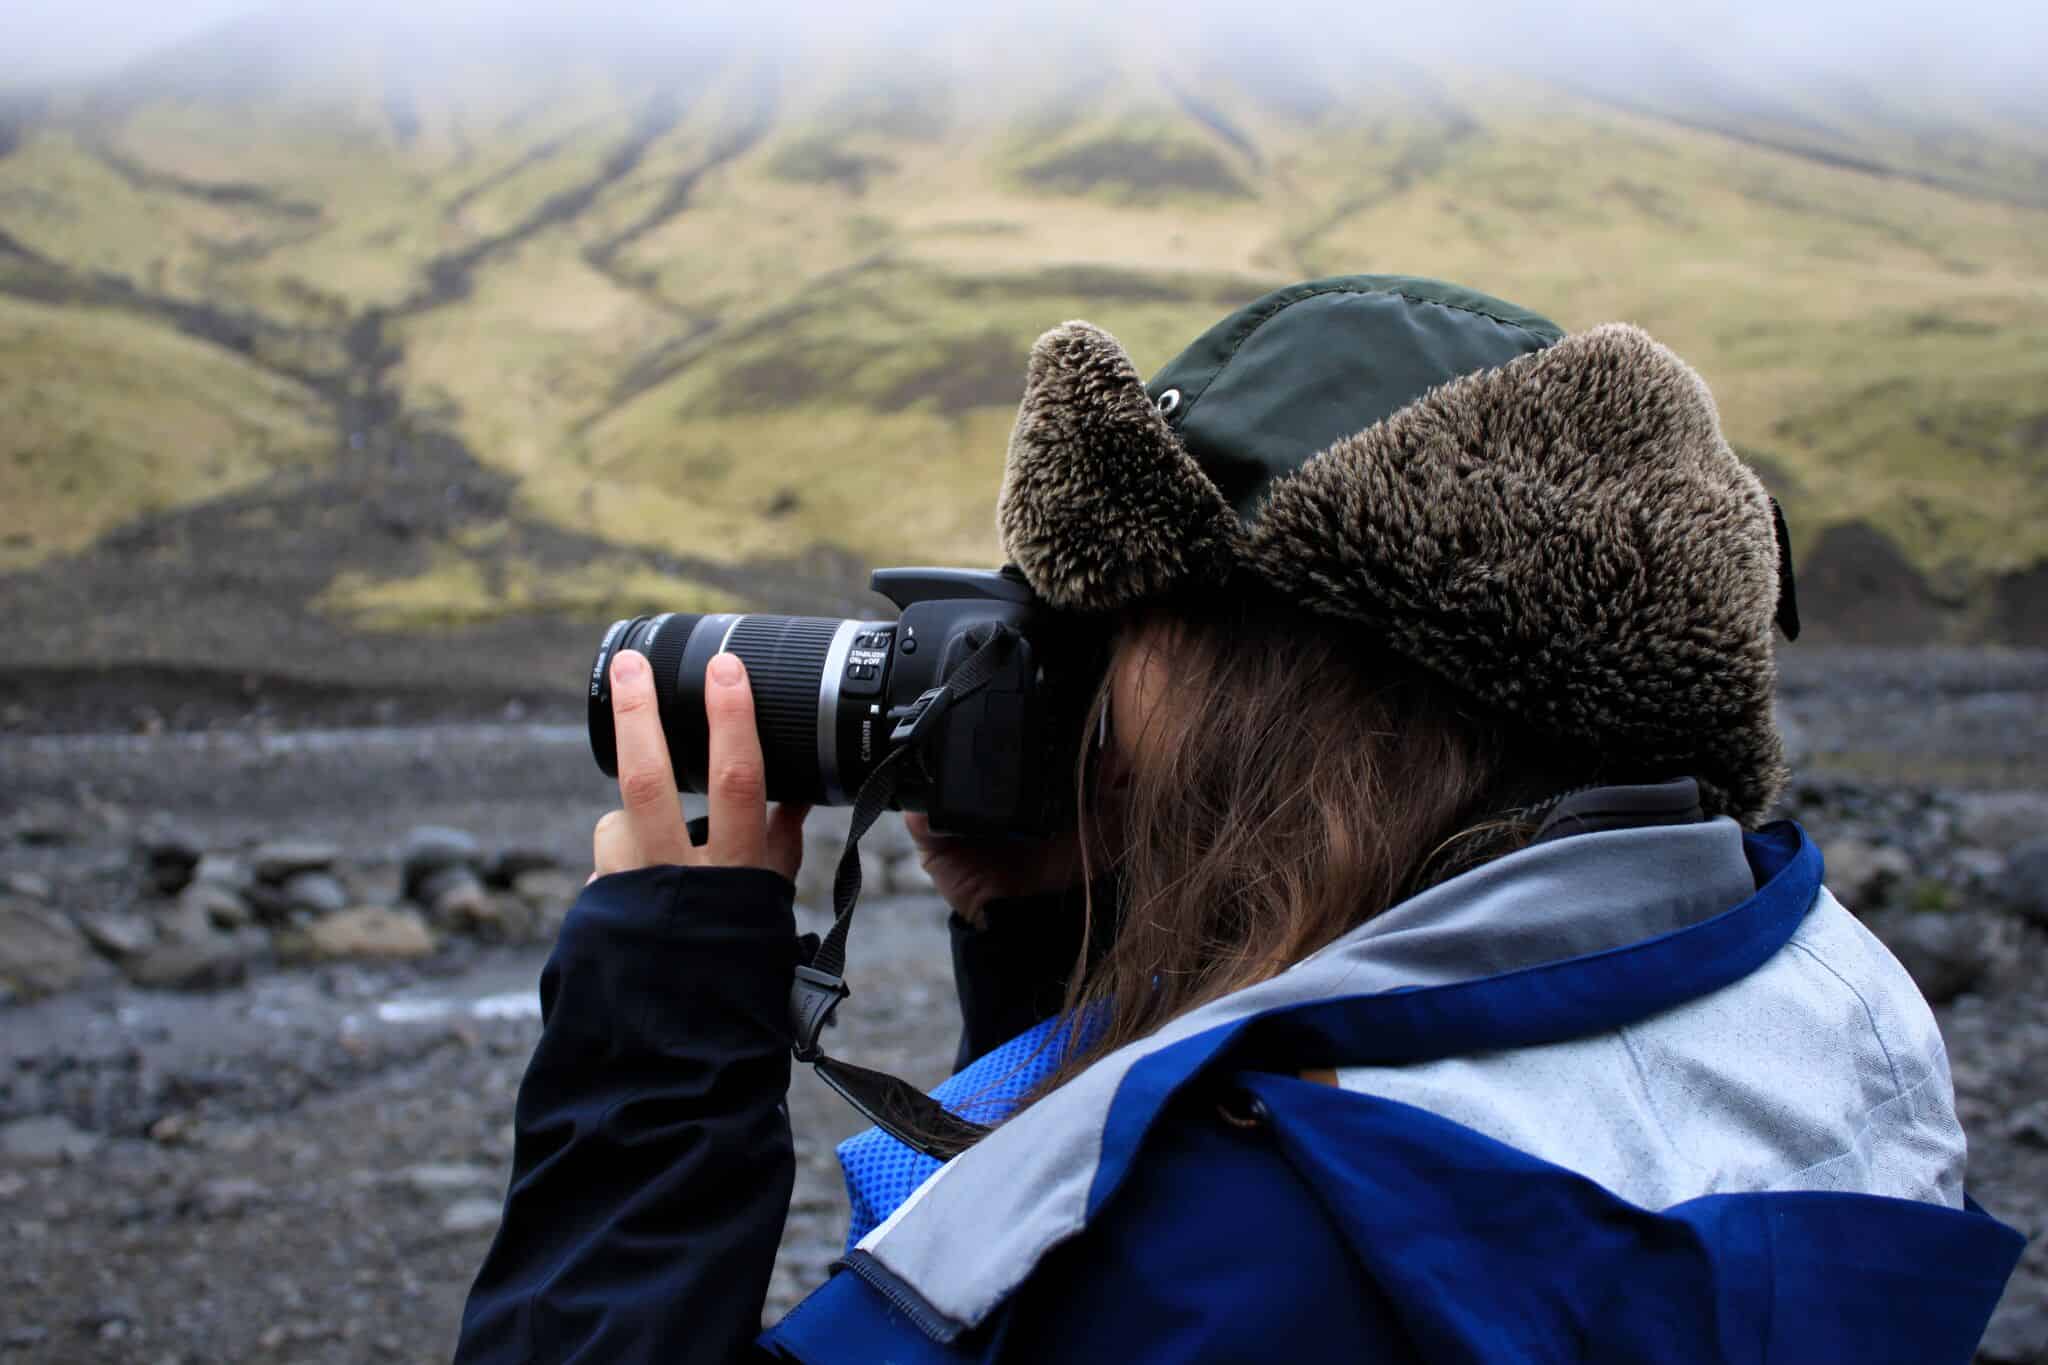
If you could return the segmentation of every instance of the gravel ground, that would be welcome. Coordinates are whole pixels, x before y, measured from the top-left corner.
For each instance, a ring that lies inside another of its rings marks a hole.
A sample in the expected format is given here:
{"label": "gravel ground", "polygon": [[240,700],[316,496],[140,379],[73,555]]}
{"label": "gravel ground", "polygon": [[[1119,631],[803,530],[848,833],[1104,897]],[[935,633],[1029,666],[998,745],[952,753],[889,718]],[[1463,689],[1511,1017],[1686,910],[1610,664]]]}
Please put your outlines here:
{"label": "gravel ground", "polygon": [[[260,968],[243,984],[207,992],[150,992],[113,976],[51,999],[0,1007],[0,1361],[392,1361],[446,1359],[464,1292],[489,1239],[507,1172],[512,1094],[537,1032],[532,991],[545,950],[452,940],[420,963]],[[2048,1359],[2048,994],[2035,967],[2048,936],[2016,914],[1964,899],[1936,917],[1913,911],[1927,884],[1885,890],[1884,866],[1855,866],[1875,846],[1979,867],[1989,852],[1957,850],[1955,788],[2021,788],[2017,838],[2042,809],[2048,674],[2037,655],[1933,658],[1874,656],[1788,676],[1783,706],[1804,757],[1802,817],[1822,843],[1850,832],[1870,847],[1830,846],[1830,864],[1869,886],[1879,932],[1918,943],[1930,927],[1966,939],[1970,967],[1939,1008],[1972,1145],[1972,1193],[2034,1240],[1980,1359],[2008,1364]],[[332,841],[387,870],[412,826],[443,823],[587,864],[589,825],[612,803],[575,727],[503,723],[296,732],[234,726],[201,735],[0,735],[0,875],[45,880],[69,911],[132,882],[135,829],[168,812],[215,848],[295,835]],[[839,1052],[929,1083],[943,1076],[956,1032],[941,904],[927,895],[898,894],[864,905]],[[768,1306],[776,1314],[821,1280],[843,1237],[845,1213],[832,1146],[859,1125],[843,1102],[802,1071],[791,1100],[799,1153],[798,1190]],[[23,844],[4,831],[56,824],[63,838]],[[835,813],[822,812],[811,858],[822,863]]]}

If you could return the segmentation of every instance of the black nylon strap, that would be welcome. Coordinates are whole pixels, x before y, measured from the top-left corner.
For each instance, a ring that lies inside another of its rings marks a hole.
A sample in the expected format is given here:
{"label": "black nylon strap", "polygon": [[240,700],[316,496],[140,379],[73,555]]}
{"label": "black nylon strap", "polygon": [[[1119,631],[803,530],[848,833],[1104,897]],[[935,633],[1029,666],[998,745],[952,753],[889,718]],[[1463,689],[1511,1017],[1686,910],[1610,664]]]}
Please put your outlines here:
{"label": "black nylon strap", "polygon": [[925,695],[904,715],[893,709],[889,718],[909,722],[913,729],[872,773],[856,795],[848,835],[833,883],[835,920],[810,965],[816,970],[835,977],[844,974],[845,946],[862,879],[857,843],[890,804],[907,762],[921,757],[924,736],[947,709],[982,689],[994,676],[1017,637],[1009,630],[996,626],[988,639],[953,671],[942,686]]}
{"label": "black nylon strap", "polygon": [[890,804],[910,764],[922,761],[925,743],[946,710],[985,687],[1005,661],[1017,638],[1014,632],[1000,626],[939,686],[924,694],[912,706],[892,709],[888,718],[899,722],[891,737],[895,746],[861,786],[853,805],[848,835],[833,882],[834,922],[807,963],[796,970],[790,1004],[795,1059],[812,1064],[821,1078],[874,1124],[913,1148],[944,1161],[970,1144],[984,1129],[952,1114],[918,1088],[896,1077],[832,1059],[818,1046],[818,1038],[849,991],[844,981],[846,945],[862,882],[858,842]]}

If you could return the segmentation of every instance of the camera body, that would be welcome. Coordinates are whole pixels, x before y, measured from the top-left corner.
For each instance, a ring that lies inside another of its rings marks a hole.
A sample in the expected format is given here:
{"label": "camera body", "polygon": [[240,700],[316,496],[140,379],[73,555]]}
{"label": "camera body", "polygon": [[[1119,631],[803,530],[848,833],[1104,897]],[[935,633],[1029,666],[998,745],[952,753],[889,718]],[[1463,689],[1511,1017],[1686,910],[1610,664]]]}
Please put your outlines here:
{"label": "camera body", "polygon": [[[613,623],[599,649],[588,684],[592,752],[606,774],[617,775],[609,689],[609,661],[621,649],[637,649],[649,657],[678,786],[694,792],[706,789],[708,759],[702,678],[710,658],[724,650],[738,655],[749,669],[771,800],[850,805],[866,780],[900,743],[918,750],[901,768],[891,805],[928,814],[934,828],[948,833],[1049,833],[1072,824],[1073,780],[1085,714],[1107,661],[1101,625],[1047,608],[1014,569],[894,568],[874,571],[870,587],[900,608],[895,621],[742,614],[667,614]],[[946,707],[912,739],[898,737],[922,696],[941,686],[999,629],[1013,636],[986,683]]]}

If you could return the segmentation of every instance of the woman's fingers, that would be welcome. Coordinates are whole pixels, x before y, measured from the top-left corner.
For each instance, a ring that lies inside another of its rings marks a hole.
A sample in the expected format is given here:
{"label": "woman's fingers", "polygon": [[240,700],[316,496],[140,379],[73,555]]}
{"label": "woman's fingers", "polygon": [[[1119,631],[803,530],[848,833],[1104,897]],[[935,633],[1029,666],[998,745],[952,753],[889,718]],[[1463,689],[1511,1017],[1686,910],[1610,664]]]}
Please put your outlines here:
{"label": "woman's fingers", "polygon": [[803,825],[810,809],[807,805],[784,803],[778,805],[768,818],[764,866],[794,881],[800,869],[804,850]]}
{"label": "woman's fingers", "polygon": [[767,819],[764,760],[756,726],[753,701],[744,666],[736,655],[722,652],[711,659],[706,669],[705,690],[708,731],[708,791],[709,838],[704,861],[722,866],[765,866]]}
{"label": "woman's fingers", "polygon": [[625,813],[615,809],[601,817],[596,826],[593,838],[593,878],[641,866]]}
{"label": "woman's fingers", "polygon": [[690,862],[690,844],[660,719],[651,668],[645,656],[635,651],[622,651],[614,657],[611,674],[618,772],[626,836],[632,846],[635,867]]}

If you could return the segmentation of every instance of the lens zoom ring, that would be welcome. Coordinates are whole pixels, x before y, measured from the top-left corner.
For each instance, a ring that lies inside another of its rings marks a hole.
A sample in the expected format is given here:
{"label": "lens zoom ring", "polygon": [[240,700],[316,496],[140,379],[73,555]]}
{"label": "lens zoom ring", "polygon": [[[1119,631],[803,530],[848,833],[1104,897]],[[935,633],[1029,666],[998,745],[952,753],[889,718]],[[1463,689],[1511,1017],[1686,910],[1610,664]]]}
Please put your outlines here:
{"label": "lens zoom ring", "polygon": [[664,717],[673,699],[686,690],[694,692],[697,688],[685,689],[681,686],[680,673],[681,662],[693,629],[702,615],[677,613],[662,623],[647,653],[656,688],[656,695]]}
{"label": "lens zoom ring", "polygon": [[818,752],[817,717],[824,663],[839,623],[837,619],[748,615],[735,625],[726,647],[746,662],[770,789],[784,794],[784,798],[822,799]]}

